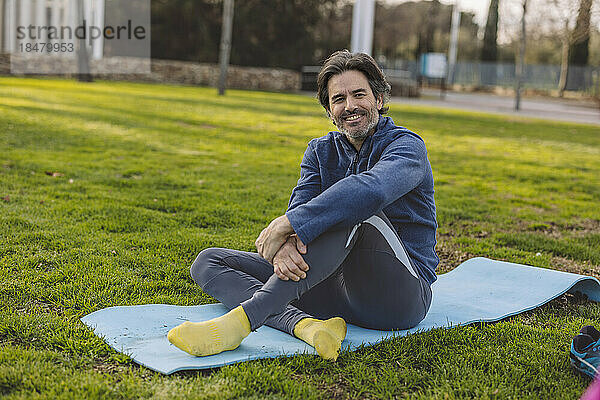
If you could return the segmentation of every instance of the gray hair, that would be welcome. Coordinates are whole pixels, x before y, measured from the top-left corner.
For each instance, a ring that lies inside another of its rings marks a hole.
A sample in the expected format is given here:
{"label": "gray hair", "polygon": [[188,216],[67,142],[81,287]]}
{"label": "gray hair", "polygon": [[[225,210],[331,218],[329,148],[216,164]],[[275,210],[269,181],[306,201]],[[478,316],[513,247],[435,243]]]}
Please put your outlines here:
{"label": "gray hair", "polygon": [[391,87],[380,68],[372,57],[364,53],[352,53],[347,50],[341,50],[333,53],[324,63],[317,78],[318,91],[317,96],[321,105],[329,112],[330,111],[329,102],[328,83],[331,77],[342,73],[349,70],[354,70],[362,72],[367,79],[370,87],[376,99],[381,95],[383,99],[383,106],[379,111],[380,115],[386,114],[389,110],[388,103],[391,91]]}

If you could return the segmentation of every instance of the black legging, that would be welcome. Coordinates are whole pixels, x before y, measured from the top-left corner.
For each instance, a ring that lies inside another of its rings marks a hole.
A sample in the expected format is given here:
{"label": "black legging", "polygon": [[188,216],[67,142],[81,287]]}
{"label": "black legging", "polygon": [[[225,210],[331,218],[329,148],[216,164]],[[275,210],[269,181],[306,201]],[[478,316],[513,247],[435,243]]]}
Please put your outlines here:
{"label": "black legging", "polygon": [[425,317],[431,303],[431,286],[418,275],[392,225],[384,214],[380,213],[352,228],[328,231],[309,243],[303,257],[310,268],[306,277],[297,282],[292,280],[283,281],[274,274],[272,265],[256,253],[218,248],[205,249],[197,257],[191,268],[192,277],[204,291],[231,309],[241,305],[246,312],[253,331],[264,324],[291,334],[297,322],[306,317],[312,317],[324,319],[339,316],[349,323],[367,328],[380,330],[407,329],[416,325]]}

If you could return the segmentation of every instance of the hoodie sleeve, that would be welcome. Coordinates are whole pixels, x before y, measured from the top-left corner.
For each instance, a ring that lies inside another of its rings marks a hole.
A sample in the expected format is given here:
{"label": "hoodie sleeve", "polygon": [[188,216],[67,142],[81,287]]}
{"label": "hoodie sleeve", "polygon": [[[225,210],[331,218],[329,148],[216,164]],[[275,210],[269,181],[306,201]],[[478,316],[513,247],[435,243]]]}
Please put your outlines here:
{"label": "hoodie sleeve", "polygon": [[313,140],[308,145],[303,157],[300,168],[301,169],[300,176],[296,186],[293,190],[290,198],[287,211],[293,210],[300,205],[304,204],[316,196],[321,192],[321,182],[320,171],[316,155],[313,146]]}
{"label": "hoodie sleeve", "polygon": [[380,158],[372,168],[361,173],[348,176],[340,180],[321,193],[306,202],[288,210],[286,214],[293,228],[302,241],[307,244],[324,232],[336,225],[351,226],[367,219],[418,186],[425,177],[428,163],[426,149],[422,140],[411,135],[403,135],[389,144],[383,152]]}

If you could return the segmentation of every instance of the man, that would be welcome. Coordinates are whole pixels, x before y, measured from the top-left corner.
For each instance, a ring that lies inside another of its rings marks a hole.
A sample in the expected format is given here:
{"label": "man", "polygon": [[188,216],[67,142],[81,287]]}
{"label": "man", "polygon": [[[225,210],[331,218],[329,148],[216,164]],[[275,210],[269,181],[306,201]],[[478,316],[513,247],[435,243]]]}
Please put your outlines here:
{"label": "man", "polygon": [[435,270],[439,260],[434,250],[436,223],[432,173],[423,140],[415,134],[394,124],[391,118],[385,116],[390,87],[373,59],[364,53],[352,54],[346,50],[333,53],[325,62],[318,76],[318,99],[339,131],[310,141],[301,164],[301,176],[292,193],[286,213],[272,221],[256,240],[258,254],[226,249],[206,249],[199,254],[191,269],[192,278],[207,292],[232,310],[220,318],[198,323],[186,322],[170,331],[167,338],[182,350],[198,356],[214,354],[236,348],[250,332],[265,324],[293,335],[312,345],[323,358],[336,360],[346,332],[346,322],[372,329],[407,329],[416,325],[425,317],[431,302],[431,283],[436,279]]}

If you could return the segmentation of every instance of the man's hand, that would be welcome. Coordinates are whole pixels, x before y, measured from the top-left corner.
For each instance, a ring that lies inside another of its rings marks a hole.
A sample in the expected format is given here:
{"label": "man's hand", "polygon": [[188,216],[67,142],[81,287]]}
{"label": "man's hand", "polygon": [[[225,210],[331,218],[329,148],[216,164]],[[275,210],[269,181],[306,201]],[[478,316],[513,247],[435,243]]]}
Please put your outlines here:
{"label": "man's hand", "polygon": [[273,259],[274,272],[280,279],[285,280],[291,279],[297,281],[306,277],[306,272],[309,268],[301,254],[306,254],[306,246],[296,235],[292,235],[288,239],[278,251],[275,255]]}
{"label": "man's hand", "polygon": [[286,241],[290,235],[294,233],[294,230],[285,214],[271,221],[268,227],[263,230],[255,242],[256,247],[259,255],[271,263],[275,254]]}

